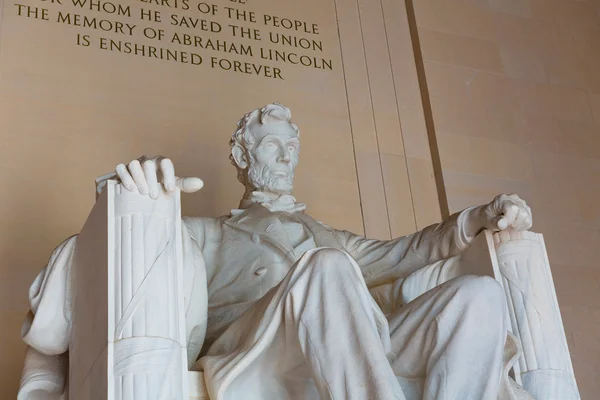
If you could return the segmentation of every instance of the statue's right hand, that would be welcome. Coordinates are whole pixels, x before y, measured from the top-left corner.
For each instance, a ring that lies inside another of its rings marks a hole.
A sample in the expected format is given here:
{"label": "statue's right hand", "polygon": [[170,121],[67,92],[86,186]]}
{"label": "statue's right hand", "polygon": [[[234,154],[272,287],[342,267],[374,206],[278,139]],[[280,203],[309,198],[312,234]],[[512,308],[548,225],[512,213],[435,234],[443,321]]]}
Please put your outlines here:
{"label": "statue's right hand", "polygon": [[162,156],[150,157],[143,156],[138,159],[131,161],[128,165],[120,164],[116,166],[115,171],[124,187],[130,191],[138,191],[144,195],[150,195],[151,198],[156,199],[159,197],[160,189],[161,184],[167,192],[173,192],[178,188],[184,192],[191,193],[200,190],[203,186],[203,182],[200,178],[192,177],[179,178],[175,176],[174,166],[171,160]]}

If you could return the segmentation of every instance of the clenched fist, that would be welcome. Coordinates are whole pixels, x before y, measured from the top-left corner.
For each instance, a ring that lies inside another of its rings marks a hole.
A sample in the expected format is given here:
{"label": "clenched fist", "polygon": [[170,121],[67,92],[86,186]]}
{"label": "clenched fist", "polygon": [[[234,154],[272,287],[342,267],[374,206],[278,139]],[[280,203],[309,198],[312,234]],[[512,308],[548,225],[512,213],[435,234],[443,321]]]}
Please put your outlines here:
{"label": "clenched fist", "polygon": [[515,194],[508,195],[501,194],[488,204],[475,208],[470,212],[465,225],[466,234],[472,237],[478,234],[481,230],[486,229],[493,231],[502,231],[508,229],[513,229],[519,231],[530,229],[532,225],[532,217],[531,208],[527,205],[525,201]]}
{"label": "clenched fist", "polygon": [[120,164],[116,166],[115,171],[124,187],[130,191],[138,191],[144,195],[148,195],[155,200],[159,197],[160,189],[161,183],[167,192],[172,192],[179,188],[182,192],[191,193],[200,190],[203,186],[203,182],[200,178],[190,177],[180,178],[176,177],[173,162],[169,159],[161,156],[151,157],[143,156],[138,159],[131,161],[128,165]]}

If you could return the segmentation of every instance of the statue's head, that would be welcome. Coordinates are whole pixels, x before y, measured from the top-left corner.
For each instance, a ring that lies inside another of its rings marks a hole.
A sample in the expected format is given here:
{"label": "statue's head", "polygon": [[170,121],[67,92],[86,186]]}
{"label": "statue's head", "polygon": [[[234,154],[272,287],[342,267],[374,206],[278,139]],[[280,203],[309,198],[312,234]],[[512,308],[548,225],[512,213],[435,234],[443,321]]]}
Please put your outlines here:
{"label": "statue's head", "polygon": [[275,194],[287,194],[292,192],[294,172],[298,162],[300,146],[299,137],[299,129],[291,120],[291,111],[286,107],[278,103],[273,103],[248,113],[238,122],[238,128],[230,140],[231,152],[230,158],[238,171],[238,178],[245,186],[247,191],[260,191]]}

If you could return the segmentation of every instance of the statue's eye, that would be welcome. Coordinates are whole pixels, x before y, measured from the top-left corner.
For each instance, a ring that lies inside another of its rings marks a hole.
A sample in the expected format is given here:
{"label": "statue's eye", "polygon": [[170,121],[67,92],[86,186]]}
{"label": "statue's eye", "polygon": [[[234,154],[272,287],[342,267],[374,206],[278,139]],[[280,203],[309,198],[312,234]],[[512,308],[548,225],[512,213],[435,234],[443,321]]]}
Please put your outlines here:
{"label": "statue's eye", "polygon": [[296,147],[292,145],[288,146],[289,153],[290,152],[294,152],[296,151]]}
{"label": "statue's eye", "polygon": [[265,145],[269,148],[272,149],[276,147],[275,143],[271,142],[269,142]]}

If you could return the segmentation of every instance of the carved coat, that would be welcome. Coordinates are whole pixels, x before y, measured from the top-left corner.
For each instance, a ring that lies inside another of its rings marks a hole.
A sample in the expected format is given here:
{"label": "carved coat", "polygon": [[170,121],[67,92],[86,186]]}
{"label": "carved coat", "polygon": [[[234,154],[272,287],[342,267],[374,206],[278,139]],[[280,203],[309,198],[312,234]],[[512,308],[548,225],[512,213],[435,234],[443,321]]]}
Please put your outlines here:
{"label": "carved coat", "polygon": [[[380,306],[386,313],[398,306],[402,281],[414,271],[438,261],[457,255],[468,246],[470,238],[465,237],[463,227],[464,212],[456,214],[442,223],[432,225],[415,234],[387,241],[373,240],[345,231],[335,230],[319,223],[306,214],[273,213],[260,205],[255,205],[234,215],[217,218],[183,218],[183,236],[186,320],[188,343],[188,363],[191,367],[197,359],[226,328],[272,288],[278,284],[304,252],[315,247],[332,247],[344,250],[353,257],[361,268],[365,281]],[[44,399],[66,399],[64,391],[68,369],[66,358],[71,325],[71,270],[77,237],[73,236],[62,243],[53,253],[48,264],[40,273],[32,285],[29,294],[32,309],[22,328],[23,339],[29,346],[26,358],[19,398],[26,399],[29,393],[40,390],[46,393]],[[300,236],[290,239],[290,223],[302,228]],[[235,376],[226,376],[230,381]]]}
{"label": "carved coat", "polygon": [[[308,250],[318,247],[334,247],[345,251],[355,259],[371,292],[384,312],[389,312],[400,305],[402,280],[413,272],[423,267],[458,254],[468,246],[470,238],[465,237],[463,226],[464,212],[456,214],[442,223],[432,225],[415,234],[387,241],[373,240],[345,231],[336,230],[319,223],[304,213],[289,214],[271,212],[261,205],[256,205],[232,217],[210,218],[184,218],[190,236],[184,234],[184,248],[187,260],[193,256],[196,264],[186,263],[186,283],[191,286],[207,287],[208,309],[208,327],[205,342],[203,333],[207,322],[198,317],[204,314],[194,306],[204,302],[199,296],[201,290],[186,287],[186,292],[197,298],[187,301],[186,323],[188,328],[188,360],[191,364],[199,354],[205,354],[210,346],[223,332],[226,328],[282,280],[297,260]],[[244,369],[232,368],[226,358],[211,357],[210,361],[204,360],[192,367],[205,369],[205,376],[210,394],[222,393],[227,383],[233,381]],[[261,344],[246,356],[244,362],[250,365],[269,344],[270,337],[261,337]],[[306,235],[295,241],[290,238],[289,224],[297,224],[303,227]],[[270,321],[275,315],[264,315],[261,320]]]}

